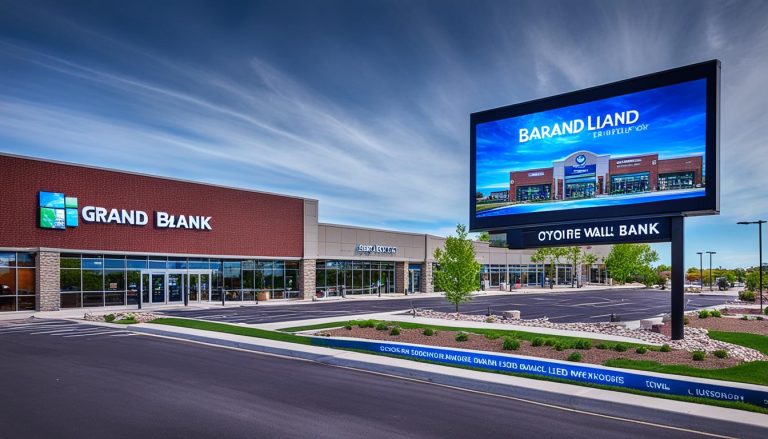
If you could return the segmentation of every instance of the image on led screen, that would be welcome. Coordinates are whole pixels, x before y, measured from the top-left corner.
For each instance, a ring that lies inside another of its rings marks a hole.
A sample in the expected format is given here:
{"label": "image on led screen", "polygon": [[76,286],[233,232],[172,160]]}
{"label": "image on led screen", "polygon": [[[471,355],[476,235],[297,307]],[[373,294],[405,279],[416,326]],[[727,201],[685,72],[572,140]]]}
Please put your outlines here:
{"label": "image on led screen", "polygon": [[706,78],[566,107],[484,123],[476,124],[476,217],[490,217],[594,207],[626,205],[705,196],[706,98]]}

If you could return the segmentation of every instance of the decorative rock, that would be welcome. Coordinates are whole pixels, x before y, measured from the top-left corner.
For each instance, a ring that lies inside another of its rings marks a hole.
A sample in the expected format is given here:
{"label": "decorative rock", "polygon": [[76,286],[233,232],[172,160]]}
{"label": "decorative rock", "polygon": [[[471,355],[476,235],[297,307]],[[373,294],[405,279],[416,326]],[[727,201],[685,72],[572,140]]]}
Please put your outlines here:
{"label": "decorative rock", "polygon": [[508,311],[504,311],[502,314],[503,318],[506,319],[519,320],[520,318],[520,311],[518,310],[510,310]]}

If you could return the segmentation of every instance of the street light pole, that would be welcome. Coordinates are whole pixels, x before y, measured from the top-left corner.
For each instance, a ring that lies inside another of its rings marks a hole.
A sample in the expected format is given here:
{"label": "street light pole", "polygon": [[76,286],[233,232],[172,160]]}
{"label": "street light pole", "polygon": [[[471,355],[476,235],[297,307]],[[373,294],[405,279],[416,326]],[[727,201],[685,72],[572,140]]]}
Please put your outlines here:
{"label": "street light pole", "polygon": [[712,255],[717,253],[713,251],[707,251],[706,253],[710,254],[709,255],[710,260],[709,263],[709,281],[710,291],[712,291]]}
{"label": "street light pole", "polygon": [[700,279],[700,292],[703,292],[703,252],[697,252],[697,253],[700,257],[700,273],[699,271]]}
{"label": "street light pole", "polygon": [[762,315],[763,309],[763,278],[762,245],[762,225],[768,221],[762,220],[748,222],[746,221],[741,221],[737,223],[741,225],[756,224],[758,225],[759,239],[758,238],[759,244],[759,289],[758,293],[760,298],[760,310]]}

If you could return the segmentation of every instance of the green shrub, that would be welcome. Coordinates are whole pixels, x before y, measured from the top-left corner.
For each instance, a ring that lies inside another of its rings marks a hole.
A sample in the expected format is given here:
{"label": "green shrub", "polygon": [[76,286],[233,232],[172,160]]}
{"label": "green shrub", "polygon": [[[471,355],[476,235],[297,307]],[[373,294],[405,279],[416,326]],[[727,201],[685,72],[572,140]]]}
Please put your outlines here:
{"label": "green shrub", "polygon": [[728,353],[726,350],[720,349],[721,350],[716,350],[712,353],[715,357],[723,359],[728,358]]}
{"label": "green shrub", "polygon": [[540,337],[537,337],[533,339],[531,343],[531,346],[536,347],[542,346],[544,343],[544,339]]}
{"label": "green shrub", "polygon": [[364,321],[360,321],[357,325],[361,328],[373,328],[377,325],[376,324],[374,320],[366,320]]}
{"label": "green shrub", "polygon": [[425,328],[423,331],[423,335],[428,336],[432,336],[436,333],[435,332],[433,329],[429,328]]}
{"label": "green shrub", "polygon": [[511,337],[505,337],[503,341],[502,348],[505,350],[518,350],[520,347],[520,343],[518,340]]}
{"label": "green shrub", "polygon": [[582,354],[578,352],[572,352],[567,358],[568,361],[576,362],[580,362],[582,359]]}
{"label": "green shrub", "polygon": [[761,316],[757,316],[756,319],[757,320],[763,320],[765,319]]}
{"label": "green shrub", "polygon": [[704,319],[709,317],[710,316],[710,312],[707,310],[700,310],[698,314],[698,316],[700,319]]}
{"label": "green shrub", "polygon": [[495,322],[495,318],[492,316],[490,316],[485,319],[486,324],[487,323],[493,323]]}
{"label": "green shrub", "polygon": [[352,325],[348,323],[349,324],[347,324],[343,327],[348,330],[352,330],[353,326]]}
{"label": "green shrub", "polygon": [[609,346],[605,343],[601,343],[596,346],[597,349],[604,350],[609,349]]}
{"label": "green shrub", "polygon": [[467,333],[463,332],[460,332],[456,335],[455,340],[458,342],[464,342],[468,340],[469,336]]}
{"label": "green shrub", "polygon": [[684,325],[689,325],[690,322],[689,317],[685,316],[684,317]]}
{"label": "green shrub", "polygon": [[579,339],[574,343],[574,347],[575,349],[588,350],[592,348],[592,343],[590,340],[584,339]]}
{"label": "green shrub", "polygon": [[497,333],[488,333],[484,336],[488,339],[491,340],[495,340],[501,337],[501,335]]}
{"label": "green shrub", "polygon": [[660,351],[663,352],[670,352],[671,350],[670,346],[668,344],[664,344],[660,347]]}
{"label": "green shrub", "polygon": [[554,346],[556,344],[554,340],[552,339],[547,339],[544,341],[544,345],[547,346]]}
{"label": "green shrub", "polygon": [[768,315],[768,308],[767,306],[764,310],[764,314],[767,315]]}
{"label": "green shrub", "polygon": [[555,344],[554,347],[556,351],[562,351],[566,349],[567,348],[566,344],[562,343],[563,342],[559,342]]}
{"label": "green shrub", "polygon": [[623,352],[627,351],[628,348],[627,345],[620,343],[619,343],[615,345],[613,349],[618,352]]}
{"label": "green shrub", "polygon": [[383,331],[387,330],[390,328],[383,322],[379,322],[375,327],[376,330]]}
{"label": "green shrub", "polygon": [[739,292],[739,299],[742,301],[755,301],[756,296],[754,291],[744,290]]}
{"label": "green shrub", "polygon": [[636,353],[639,354],[644,354],[646,353],[648,349],[646,347],[642,346],[636,348]]}
{"label": "green shrub", "polygon": [[744,315],[739,319],[747,321],[749,320],[749,317],[746,315]]}
{"label": "green shrub", "polygon": [[107,322],[113,322],[115,319],[116,318],[114,314],[109,314],[104,316],[104,321]]}
{"label": "green shrub", "polygon": [[721,318],[721,312],[718,310],[714,309],[709,312],[710,316],[717,318]]}
{"label": "green shrub", "polygon": [[692,355],[692,359],[695,361],[703,361],[705,357],[705,352],[701,351],[694,351]]}
{"label": "green shrub", "polygon": [[390,331],[389,335],[394,336],[399,336],[401,332],[399,327],[395,326]]}

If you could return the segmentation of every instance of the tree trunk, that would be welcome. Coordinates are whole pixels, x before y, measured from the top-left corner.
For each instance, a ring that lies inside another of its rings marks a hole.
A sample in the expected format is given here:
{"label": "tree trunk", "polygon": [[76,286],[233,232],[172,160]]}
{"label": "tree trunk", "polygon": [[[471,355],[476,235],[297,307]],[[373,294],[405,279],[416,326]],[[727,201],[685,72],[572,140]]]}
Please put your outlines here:
{"label": "tree trunk", "polygon": [[458,315],[459,311],[459,305],[457,302],[455,305],[456,314]]}

